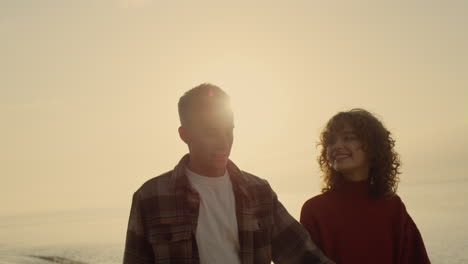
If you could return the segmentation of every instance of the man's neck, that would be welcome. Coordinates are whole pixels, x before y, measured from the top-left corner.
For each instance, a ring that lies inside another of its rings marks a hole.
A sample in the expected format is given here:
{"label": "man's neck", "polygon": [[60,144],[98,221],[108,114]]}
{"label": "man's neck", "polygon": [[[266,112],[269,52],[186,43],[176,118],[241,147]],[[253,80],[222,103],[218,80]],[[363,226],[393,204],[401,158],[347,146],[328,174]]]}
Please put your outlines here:
{"label": "man's neck", "polygon": [[214,168],[207,169],[202,167],[203,166],[198,166],[192,162],[190,160],[187,165],[188,169],[199,175],[207,177],[220,177],[224,175],[226,171],[226,168],[222,168],[218,169]]}

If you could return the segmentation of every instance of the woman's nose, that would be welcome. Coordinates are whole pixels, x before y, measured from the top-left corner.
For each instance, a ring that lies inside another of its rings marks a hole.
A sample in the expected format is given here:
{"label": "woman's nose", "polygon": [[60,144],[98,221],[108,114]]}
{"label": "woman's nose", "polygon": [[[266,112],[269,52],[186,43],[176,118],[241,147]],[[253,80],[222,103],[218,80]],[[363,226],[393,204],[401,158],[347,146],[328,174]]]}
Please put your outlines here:
{"label": "woman's nose", "polygon": [[339,149],[343,147],[343,143],[341,139],[337,139],[333,142],[334,143],[330,145],[330,149],[333,150]]}

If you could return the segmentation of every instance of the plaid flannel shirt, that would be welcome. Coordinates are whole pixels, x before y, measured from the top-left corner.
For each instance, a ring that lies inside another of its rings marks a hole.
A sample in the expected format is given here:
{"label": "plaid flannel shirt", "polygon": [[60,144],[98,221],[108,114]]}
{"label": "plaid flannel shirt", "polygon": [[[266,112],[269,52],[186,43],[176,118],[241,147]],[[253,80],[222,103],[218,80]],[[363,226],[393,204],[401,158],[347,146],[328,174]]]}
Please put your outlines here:
{"label": "plaid flannel shirt", "polygon": [[[185,166],[189,158],[187,153],[173,170],[148,181],[134,193],[128,226],[123,264],[170,263],[193,264],[200,263],[195,236],[197,224],[200,199],[198,194],[190,185],[185,173]],[[240,259],[242,264],[268,264],[272,262],[285,264],[302,263],[331,263],[311,240],[307,232],[286,210],[278,200],[276,195],[267,182],[255,176],[239,170],[230,160],[227,169],[231,178],[235,198],[240,248]]]}

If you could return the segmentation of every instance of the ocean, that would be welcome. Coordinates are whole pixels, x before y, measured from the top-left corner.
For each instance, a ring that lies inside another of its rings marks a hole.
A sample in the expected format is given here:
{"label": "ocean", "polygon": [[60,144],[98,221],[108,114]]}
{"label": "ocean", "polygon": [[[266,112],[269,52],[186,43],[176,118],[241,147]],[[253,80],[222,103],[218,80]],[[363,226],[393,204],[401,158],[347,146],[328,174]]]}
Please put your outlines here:
{"label": "ocean", "polygon": [[[73,264],[91,263],[96,264],[109,264],[122,263],[125,237],[129,208],[104,209],[89,209],[0,215],[0,264],[60,263]],[[408,211],[416,223],[423,237],[431,262],[438,264],[468,264],[468,228],[466,219],[468,219],[468,204],[465,197],[465,191],[468,184],[464,181],[459,182],[437,183],[437,187],[430,184],[417,185],[401,188],[399,193],[405,203]],[[280,195],[280,199],[293,216],[298,217],[301,204],[311,195],[295,193]]]}

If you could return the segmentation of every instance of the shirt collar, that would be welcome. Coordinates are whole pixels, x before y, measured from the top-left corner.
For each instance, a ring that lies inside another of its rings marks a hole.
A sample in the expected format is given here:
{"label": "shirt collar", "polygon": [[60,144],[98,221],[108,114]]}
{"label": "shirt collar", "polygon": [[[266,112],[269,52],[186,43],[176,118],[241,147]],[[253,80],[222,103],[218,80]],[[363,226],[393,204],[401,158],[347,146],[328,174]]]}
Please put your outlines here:
{"label": "shirt collar", "polygon": [[185,169],[185,173],[189,180],[192,184],[200,184],[206,186],[218,186],[224,184],[229,181],[229,174],[227,170],[225,170],[225,172],[222,176],[216,177],[209,177],[201,175],[191,170],[186,166]]}
{"label": "shirt collar", "polygon": [[[180,194],[184,194],[187,190],[191,190],[190,186],[185,170],[190,158],[190,154],[185,154],[181,159],[174,169],[172,175],[172,180],[174,183],[176,189],[176,193]],[[227,170],[232,183],[234,192],[238,193],[248,198],[248,192],[247,188],[248,180],[240,169],[229,159],[227,165]]]}

